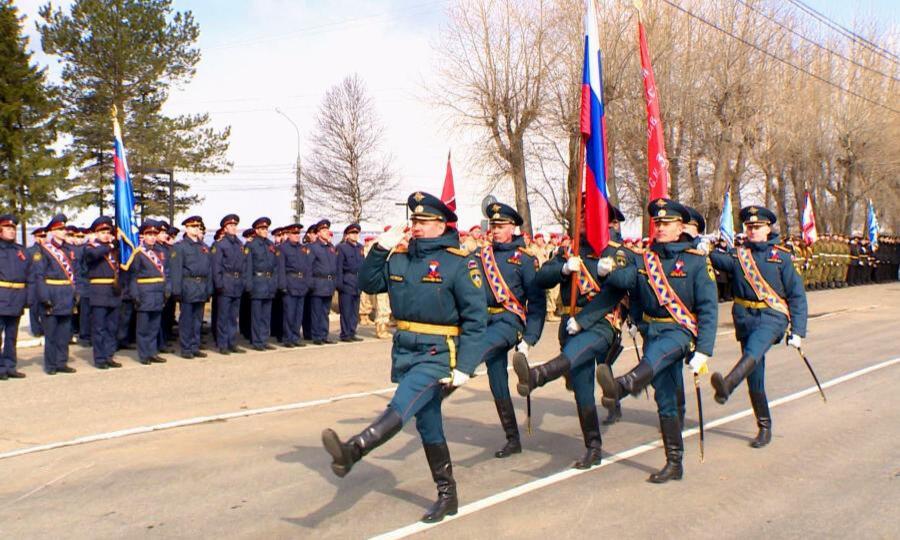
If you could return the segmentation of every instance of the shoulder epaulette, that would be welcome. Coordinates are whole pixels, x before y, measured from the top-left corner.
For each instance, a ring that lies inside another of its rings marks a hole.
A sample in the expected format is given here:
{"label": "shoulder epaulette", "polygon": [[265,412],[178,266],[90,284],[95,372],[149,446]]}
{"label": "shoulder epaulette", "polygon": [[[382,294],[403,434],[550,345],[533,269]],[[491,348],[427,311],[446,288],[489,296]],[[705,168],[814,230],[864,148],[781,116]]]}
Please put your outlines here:
{"label": "shoulder epaulette", "polygon": [[451,253],[460,257],[466,257],[471,253],[467,250],[462,248],[449,247],[445,250],[450,253]]}
{"label": "shoulder epaulette", "polygon": [[787,253],[792,253],[792,251],[791,249],[781,245],[775,245],[774,247],[777,249]]}
{"label": "shoulder epaulette", "polygon": [[685,250],[685,253],[689,253],[694,255],[703,256],[708,255],[704,252],[700,250],[694,248],[690,248]]}
{"label": "shoulder epaulette", "polygon": [[610,240],[608,243],[608,245],[614,248],[617,248],[621,246],[622,245],[618,242],[617,242]]}
{"label": "shoulder epaulette", "polygon": [[518,251],[526,255],[533,256],[528,250],[526,247],[521,247],[521,246],[517,248],[517,252]]}
{"label": "shoulder epaulette", "polygon": [[402,245],[397,245],[392,251],[392,253],[408,253],[408,246]]}

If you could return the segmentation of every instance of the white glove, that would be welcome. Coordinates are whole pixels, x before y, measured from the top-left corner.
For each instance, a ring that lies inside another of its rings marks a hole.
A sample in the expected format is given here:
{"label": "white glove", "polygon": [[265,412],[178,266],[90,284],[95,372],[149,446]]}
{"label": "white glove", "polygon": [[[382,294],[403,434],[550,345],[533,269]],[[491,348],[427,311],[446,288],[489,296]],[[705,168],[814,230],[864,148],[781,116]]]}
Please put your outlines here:
{"label": "white glove", "polygon": [[405,234],[406,222],[405,220],[401,223],[394,224],[391,228],[380,235],[377,239],[377,244],[383,248],[389,251],[396,247],[401,242]]}
{"label": "white glove", "polygon": [[523,355],[527,358],[529,353],[529,345],[523,340],[517,344],[515,348],[517,352],[521,353]]}
{"label": "white glove", "polygon": [[637,335],[639,331],[638,327],[634,324],[628,324],[626,321],[627,331],[630,337],[634,339]]}
{"label": "white glove", "polygon": [[575,318],[576,317],[570,317],[567,321],[566,326],[566,330],[569,335],[574,335],[581,331],[582,328]]}
{"label": "white glove", "polygon": [[578,272],[580,270],[582,262],[581,258],[577,256],[571,256],[566,262],[562,269],[562,275],[569,275],[574,272]]}
{"label": "white glove", "polygon": [[702,238],[698,244],[696,248],[697,250],[702,251],[706,256],[710,253],[712,246],[711,242],[706,238]]}
{"label": "white glove", "polygon": [[707,365],[709,358],[708,356],[704,354],[699,352],[695,352],[689,364],[692,371],[695,375],[700,375],[704,374],[708,372],[708,367]]}
{"label": "white glove", "polygon": [[791,334],[787,341],[787,345],[791,346],[799,350],[802,345],[802,339],[799,335],[795,334]]}
{"label": "white glove", "polygon": [[615,260],[611,257],[604,257],[599,259],[597,267],[598,276],[602,277],[606,276],[614,270],[616,265]]}
{"label": "white glove", "polygon": [[464,385],[470,379],[469,375],[457,369],[453,369],[451,375],[448,377],[440,379],[438,382],[442,384],[446,385],[450,387],[458,387]]}

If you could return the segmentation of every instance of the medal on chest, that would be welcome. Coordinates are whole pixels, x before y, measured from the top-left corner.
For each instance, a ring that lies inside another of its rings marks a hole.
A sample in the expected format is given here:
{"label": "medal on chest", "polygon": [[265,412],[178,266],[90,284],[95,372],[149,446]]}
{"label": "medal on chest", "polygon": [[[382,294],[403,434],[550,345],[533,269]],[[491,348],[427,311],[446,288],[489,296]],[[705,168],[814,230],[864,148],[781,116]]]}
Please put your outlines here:
{"label": "medal on chest", "polygon": [[686,272],[685,274],[684,268],[685,264],[683,260],[680,259],[676,261],[672,271],[670,272],[669,277],[686,277]]}
{"label": "medal on chest", "polygon": [[522,264],[521,254],[519,251],[515,251],[511,257],[507,259],[507,263],[508,263],[521,266],[520,265]]}
{"label": "medal on chest", "polygon": [[768,258],[767,257],[767,262],[779,263],[783,262],[782,261],[779,255],[777,248],[773,247],[770,251]]}
{"label": "medal on chest", "polygon": [[439,270],[441,264],[436,260],[431,260],[428,265],[429,269],[428,273],[422,278],[422,282],[437,283],[441,283],[443,280]]}

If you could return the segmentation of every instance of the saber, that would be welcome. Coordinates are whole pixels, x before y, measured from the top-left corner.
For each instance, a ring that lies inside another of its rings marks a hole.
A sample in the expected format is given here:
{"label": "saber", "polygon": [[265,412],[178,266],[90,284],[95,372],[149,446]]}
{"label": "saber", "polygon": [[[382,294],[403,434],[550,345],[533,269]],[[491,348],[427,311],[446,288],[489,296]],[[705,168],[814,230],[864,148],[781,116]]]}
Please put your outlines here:
{"label": "saber", "polygon": [[797,348],[798,353],[804,362],[814,380],[820,394],[823,400],[823,402],[827,403],[827,399],[816,374],[808,359],[802,351],[802,348]]}
{"label": "saber", "polygon": [[532,433],[532,418],[531,420],[532,413],[531,394],[530,391],[526,398],[527,418],[527,432],[530,436]]}
{"label": "saber", "polygon": [[700,382],[698,374],[694,373],[693,375],[698,409],[699,425],[699,435],[700,457],[700,462],[703,463],[705,459],[704,447],[705,445],[705,438],[704,425],[703,412],[701,396]]}
{"label": "saber", "polygon": [[[633,342],[635,352],[638,363],[642,362],[641,361],[641,357],[638,348],[638,346],[635,335],[634,335],[629,332],[629,334]],[[645,392],[645,398],[649,401],[649,392],[647,387],[645,386],[644,390]],[[636,326],[629,316],[629,324],[637,328]]]}

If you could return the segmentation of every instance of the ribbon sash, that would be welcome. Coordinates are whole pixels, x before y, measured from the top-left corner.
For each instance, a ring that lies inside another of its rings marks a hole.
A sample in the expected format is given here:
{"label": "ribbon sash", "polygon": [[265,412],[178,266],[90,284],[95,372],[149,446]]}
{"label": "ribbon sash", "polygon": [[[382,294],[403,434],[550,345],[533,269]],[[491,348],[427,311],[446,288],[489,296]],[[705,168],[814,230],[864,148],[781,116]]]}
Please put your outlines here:
{"label": "ribbon sash", "polygon": [[751,250],[742,246],[737,248],[738,258],[745,278],[757,296],[770,308],[786,316],[790,322],[791,318],[789,308],[785,300],[779,296],[763,276],[752,256]]}
{"label": "ribbon sash", "polygon": [[695,337],[698,335],[698,325],[696,317],[685,305],[668,281],[661,261],[655,252],[648,250],[643,255],[644,265],[648,275],[648,282],[660,305],[665,308],[673,319]]}
{"label": "ribbon sash", "polygon": [[54,259],[64,272],[69,282],[74,283],[74,271],[66,254],[58,247],[51,242],[45,242],[42,246],[45,251]]}
{"label": "ribbon sash", "polygon": [[501,304],[508,311],[516,315],[525,323],[526,321],[526,310],[512,292],[504,279],[500,270],[494,254],[493,247],[489,245],[482,248],[480,256],[486,274],[487,280],[497,302]]}
{"label": "ribbon sash", "polygon": [[[584,296],[588,297],[589,300],[598,294],[601,290],[600,286],[593,277],[588,270],[582,258],[577,282],[579,293]],[[567,250],[567,258],[573,256],[574,254],[570,247]]]}
{"label": "ribbon sash", "polygon": [[139,248],[139,251],[145,255],[151,262],[156,268],[159,271],[160,275],[164,277],[164,267],[162,262],[152,248],[146,248],[142,244]]}

